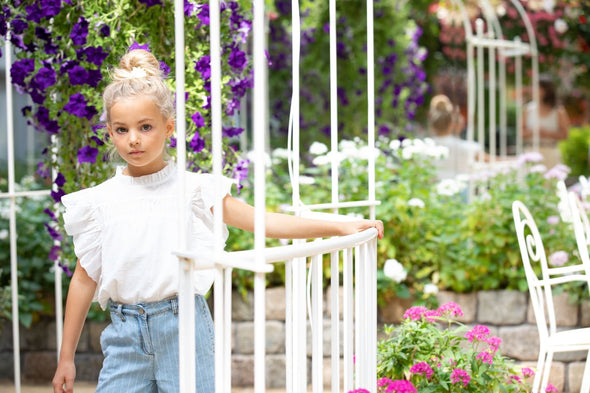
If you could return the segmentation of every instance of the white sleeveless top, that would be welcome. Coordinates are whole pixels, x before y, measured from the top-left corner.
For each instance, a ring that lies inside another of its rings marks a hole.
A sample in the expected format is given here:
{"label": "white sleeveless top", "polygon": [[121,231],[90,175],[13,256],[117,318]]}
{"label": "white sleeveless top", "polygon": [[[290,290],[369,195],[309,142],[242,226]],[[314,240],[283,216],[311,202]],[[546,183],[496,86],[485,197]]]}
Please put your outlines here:
{"label": "white sleeveless top", "polygon": [[[550,132],[558,133],[559,129],[559,125],[558,112],[557,108],[553,108],[548,114],[539,116],[536,110],[536,106],[534,102],[529,102],[526,106],[526,127],[531,130],[533,129],[534,125],[538,122],[540,128]],[[555,144],[554,140],[549,140],[550,143]],[[541,141],[544,142],[546,138],[542,138]]]}
{"label": "white sleeveless top", "polygon": [[[66,195],[61,198],[66,210],[63,216],[67,233],[73,237],[74,251],[82,266],[97,285],[93,301],[97,301],[104,310],[109,299],[124,303],[133,303],[155,301],[177,294],[179,277],[178,258],[171,252],[177,249],[179,228],[177,224],[179,183],[175,165],[169,162],[161,171],[145,176],[133,177],[122,174],[123,167],[119,167],[115,176],[99,185]],[[214,246],[212,205],[216,202],[214,175],[186,172],[186,212],[190,217],[187,221],[187,246],[189,251],[210,250]],[[214,271],[195,271],[194,290],[196,294],[205,294],[213,283]],[[223,177],[221,196],[228,195],[233,183],[231,179]],[[223,229],[223,242],[227,240],[228,232],[224,224]]]}

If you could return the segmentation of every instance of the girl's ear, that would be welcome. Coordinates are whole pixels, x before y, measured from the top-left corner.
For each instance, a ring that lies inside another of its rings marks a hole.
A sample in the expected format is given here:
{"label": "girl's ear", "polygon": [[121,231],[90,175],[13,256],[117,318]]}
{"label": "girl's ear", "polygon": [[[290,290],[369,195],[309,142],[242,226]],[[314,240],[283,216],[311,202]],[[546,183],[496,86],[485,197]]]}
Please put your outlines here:
{"label": "girl's ear", "polygon": [[106,126],[107,129],[110,137],[112,141],[113,136],[113,133],[111,125],[107,123]]}
{"label": "girl's ear", "polygon": [[171,137],[174,133],[175,127],[175,121],[173,117],[171,117],[167,120],[166,127],[166,135],[167,137]]}

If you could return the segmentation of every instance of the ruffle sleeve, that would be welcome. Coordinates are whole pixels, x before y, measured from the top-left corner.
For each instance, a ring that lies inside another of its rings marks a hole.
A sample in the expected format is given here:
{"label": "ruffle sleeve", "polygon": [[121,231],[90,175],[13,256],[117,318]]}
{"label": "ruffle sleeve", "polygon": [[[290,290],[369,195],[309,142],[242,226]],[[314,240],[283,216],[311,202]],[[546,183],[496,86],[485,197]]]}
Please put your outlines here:
{"label": "ruffle sleeve", "polygon": [[101,275],[101,228],[98,221],[95,206],[92,196],[91,189],[86,189],[80,191],[65,195],[61,200],[66,209],[63,215],[66,233],[73,237],[74,251],[81,265],[95,282],[99,283]]}
{"label": "ruffle sleeve", "polygon": [[[233,180],[223,176],[219,177],[220,183],[219,191],[217,187],[216,177],[209,174],[200,174],[195,176],[190,190],[191,194],[190,198],[193,217],[195,219],[205,226],[211,234],[214,228],[213,219],[213,215],[211,209],[214,205],[218,196],[222,198],[231,193],[231,188],[234,183]],[[224,225],[224,238],[227,238],[227,230]]]}

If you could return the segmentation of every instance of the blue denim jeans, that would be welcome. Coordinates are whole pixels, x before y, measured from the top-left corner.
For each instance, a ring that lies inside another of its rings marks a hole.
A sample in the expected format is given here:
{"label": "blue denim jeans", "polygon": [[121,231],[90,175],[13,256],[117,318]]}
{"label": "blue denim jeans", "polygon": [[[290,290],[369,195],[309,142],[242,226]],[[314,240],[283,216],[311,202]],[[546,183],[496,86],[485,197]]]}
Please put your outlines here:
{"label": "blue denim jeans", "polygon": [[[109,302],[111,322],[101,335],[101,344],[104,356],[103,366],[100,373],[96,393],[156,393],[179,393],[178,302],[176,296],[156,302],[134,304],[132,305]],[[196,393],[214,393],[214,330],[210,311],[203,296],[197,295],[195,299]]]}

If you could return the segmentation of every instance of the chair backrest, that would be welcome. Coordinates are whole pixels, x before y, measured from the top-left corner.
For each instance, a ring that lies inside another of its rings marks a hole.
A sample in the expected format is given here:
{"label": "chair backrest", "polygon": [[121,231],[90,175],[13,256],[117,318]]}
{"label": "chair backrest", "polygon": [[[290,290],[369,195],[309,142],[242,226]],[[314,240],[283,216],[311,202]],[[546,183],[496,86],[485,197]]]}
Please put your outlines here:
{"label": "chair backrest", "polygon": [[585,270],[586,275],[588,275],[590,281],[590,259],[588,249],[589,244],[590,246],[590,221],[583,205],[577,194],[569,191],[567,200],[575,236],[579,256]]}
{"label": "chair backrest", "polygon": [[[536,224],[528,208],[521,202],[517,200],[513,202],[512,207],[514,222],[522,260],[530,293],[531,303],[535,317],[541,341],[543,341],[549,336],[548,324],[550,329],[554,332],[556,326],[551,285],[549,283],[548,265],[545,251],[541,237]],[[535,272],[534,266],[540,265],[541,276]]]}

